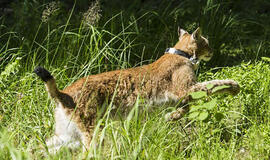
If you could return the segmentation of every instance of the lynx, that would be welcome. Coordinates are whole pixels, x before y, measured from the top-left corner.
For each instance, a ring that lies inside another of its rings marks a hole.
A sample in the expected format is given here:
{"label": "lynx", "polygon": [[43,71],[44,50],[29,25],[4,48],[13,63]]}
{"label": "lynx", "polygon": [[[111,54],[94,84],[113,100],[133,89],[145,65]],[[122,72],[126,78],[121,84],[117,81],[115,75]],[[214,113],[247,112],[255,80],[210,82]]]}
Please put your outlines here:
{"label": "lynx", "polygon": [[[208,40],[202,36],[199,27],[191,34],[182,29],[178,29],[179,40],[173,48],[166,49],[165,54],[151,64],[133,68],[113,71],[85,77],[78,80],[63,90],[58,90],[54,77],[45,69],[41,67],[37,67],[34,71],[45,83],[46,88],[50,96],[54,99],[56,104],[55,113],[55,135],[46,142],[50,152],[56,151],[63,146],[76,147],[83,145],[85,149],[89,148],[94,128],[97,121],[97,113],[101,106],[106,102],[112,102],[115,109],[126,109],[133,106],[138,96],[142,97],[148,104],[157,104],[169,102],[172,103],[177,103],[180,101],[187,103],[192,100],[190,93],[197,91],[206,91],[208,95],[212,94],[212,89],[207,89],[206,85],[211,84],[216,87],[217,86],[227,85],[230,88],[225,88],[214,93],[228,93],[234,95],[238,93],[240,89],[239,85],[234,80],[214,80],[200,83],[196,82],[196,79],[194,71],[197,65],[200,60],[209,61],[213,55],[209,46]],[[185,107],[168,114],[168,120],[175,120],[180,118],[188,111],[188,107]]]}

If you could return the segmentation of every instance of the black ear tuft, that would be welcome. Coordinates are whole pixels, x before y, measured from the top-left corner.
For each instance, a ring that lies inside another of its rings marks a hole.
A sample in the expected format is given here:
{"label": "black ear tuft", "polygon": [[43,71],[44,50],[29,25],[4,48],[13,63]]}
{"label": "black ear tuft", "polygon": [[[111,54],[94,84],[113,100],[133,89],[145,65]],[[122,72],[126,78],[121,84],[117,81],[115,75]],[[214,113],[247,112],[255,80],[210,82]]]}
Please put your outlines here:
{"label": "black ear tuft", "polygon": [[201,31],[199,27],[192,33],[192,36],[194,40],[199,40],[201,36]]}
{"label": "black ear tuft", "polygon": [[33,72],[39,76],[44,82],[46,82],[51,79],[53,79],[53,77],[50,73],[49,71],[48,71],[44,68],[40,66],[38,66],[38,68],[37,66]]}
{"label": "black ear tuft", "polygon": [[183,29],[181,29],[178,25],[178,35],[180,40],[184,34],[185,35],[187,33],[189,33]]}

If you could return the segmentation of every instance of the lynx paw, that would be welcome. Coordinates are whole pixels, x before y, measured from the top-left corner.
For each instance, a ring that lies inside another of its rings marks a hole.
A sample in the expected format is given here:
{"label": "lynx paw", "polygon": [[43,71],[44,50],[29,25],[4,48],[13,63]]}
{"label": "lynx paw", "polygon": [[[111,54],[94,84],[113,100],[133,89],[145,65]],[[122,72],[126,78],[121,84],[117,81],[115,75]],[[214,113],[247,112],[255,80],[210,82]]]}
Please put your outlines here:
{"label": "lynx paw", "polygon": [[232,80],[232,81],[231,85],[232,83],[231,88],[231,94],[234,95],[238,94],[240,91],[240,87],[238,83]]}
{"label": "lynx paw", "polygon": [[219,92],[226,92],[231,94],[234,95],[238,94],[240,91],[240,87],[238,83],[233,80],[224,80],[222,85],[226,85],[230,87],[229,88],[225,88]]}
{"label": "lynx paw", "polygon": [[177,109],[177,110],[166,114],[165,116],[165,120],[166,122],[169,121],[176,121],[182,118],[186,112],[186,109],[180,108]]}

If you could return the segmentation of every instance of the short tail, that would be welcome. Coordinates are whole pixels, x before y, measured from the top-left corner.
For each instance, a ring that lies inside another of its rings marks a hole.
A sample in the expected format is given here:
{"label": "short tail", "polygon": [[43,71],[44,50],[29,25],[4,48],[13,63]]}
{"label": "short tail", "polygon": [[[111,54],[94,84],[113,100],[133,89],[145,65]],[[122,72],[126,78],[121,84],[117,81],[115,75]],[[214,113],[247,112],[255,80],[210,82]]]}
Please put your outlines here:
{"label": "short tail", "polygon": [[49,71],[48,71],[44,68],[40,66],[39,66],[35,68],[34,73],[35,73],[45,82],[46,82],[54,78]]}
{"label": "short tail", "polygon": [[56,85],[55,79],[54,78],[49,71],[48,72],[45,68],[38,66],[38,68],[37,66],[33,72],[39,76],[45,83],[46,88],[50,96],[55,99],[58,99],[60,91],[59,93],[59,91]]}

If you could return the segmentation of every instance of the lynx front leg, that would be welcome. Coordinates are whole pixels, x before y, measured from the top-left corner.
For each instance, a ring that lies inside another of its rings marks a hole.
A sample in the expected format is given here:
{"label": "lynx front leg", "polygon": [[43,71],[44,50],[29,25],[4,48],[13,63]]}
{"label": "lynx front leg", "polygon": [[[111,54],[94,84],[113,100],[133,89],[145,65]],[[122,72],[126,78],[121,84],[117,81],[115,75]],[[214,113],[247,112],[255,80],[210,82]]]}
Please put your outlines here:
{"label": "lynx front leg", "polygon": [[166,114],[165,117],[165,121],[175,121],[180,119],[187,113],[189,106],[188,108],[188,104],[186,104],[186,106],[179,108],[176,110]]}
{"label": "lynx front leg", "polygon": [[[186,97],[183,99],[181,103],[184,104],[185,104],[185,106],[177,109],[177,110],[167,114],[164,118],[168,121],[173,121],[178,120],[184,116],[184,114],[188,112],[189,108],[188,102],[192,101],[193,100],[191,96],[190,97],[190,93],[200,91],[205,91],[207,94],[208,95],[216,94],[227,93],[234,95],[236,95],[240,90],[238,83],[232,80],[211,80],[213,81],[201,82],[203,83],[198,83],[192,86],[187,93]],[[217,88],[219,86],[227,86],[223,88],[218,90],[215,90],[216,86]]]}
{"label": "lynx front leg", "polygon": [[[213,81],[201,82],[203,83],[198,83],[194,85],[189,89],[187,97],[184,99],[184,103],[188,102],[189,101],[193,100],[191,96],[189,94],[193,92],[201,91],[205,91],[207,94],[208,95],[216,94],[227,93],[233,95],[235,95],[239,93],[240,89],[240,87],[237,82],[236,82],[232,80],[211,80]],[[224,88],[218,89],[216,88],[220,86],[225,86]]]}

